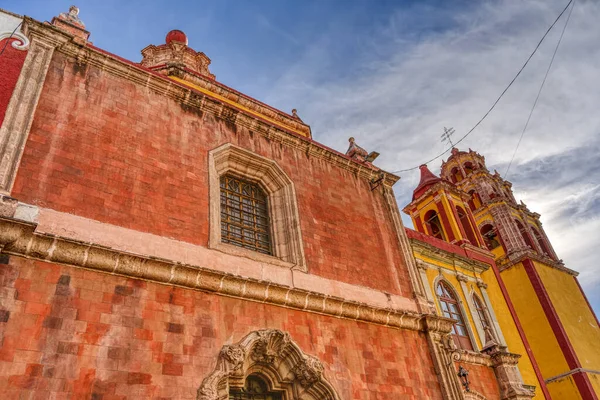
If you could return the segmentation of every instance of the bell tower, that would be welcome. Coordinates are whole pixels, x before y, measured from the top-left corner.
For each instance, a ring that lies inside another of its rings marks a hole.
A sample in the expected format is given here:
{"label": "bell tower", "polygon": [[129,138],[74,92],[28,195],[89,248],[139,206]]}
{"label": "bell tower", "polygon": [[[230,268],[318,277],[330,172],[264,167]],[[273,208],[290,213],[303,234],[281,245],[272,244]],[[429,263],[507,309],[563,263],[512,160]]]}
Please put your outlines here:
{"label": "bell tower", "polygon": [[442,177],[454,183],[459,190],[468,195],[468,205],[474,215],[478,229],[482,236],[488,249],[494,253],[499,263],[517,259],[529,250],[551,263],[560,263],[548,239],[540,221],[540,215],[530,211],[524,203],[517,203],[512,191],[512,184],[504,179],[495,171],[492,175],[486,167],[484,157],[470,149],[465,153],[454,148],[450,158],[442,164]]}
{"label": "bell tower", "polygon": [[417,231],[457,245],[464,245],[474,248],[485,248],[483,237],[478,232],[476,223],[468,203],[470,197],[458,189],[456,185],[449,180],[435,176],[426,165],[420,165],[421,178],[419,184],[413,192],[412,202],[404,208],[404,212],[410,215]]}
{"label": "bell tower", "polygon": [[[464,152],[454,148],[448,160],[442,163],[441,177],[437,178],[425,167],[421,167],[421,180],[408,209],[418,231],[435,236],[435,232],[427,227],[427,212],[434,207],[453,209],[450,200],[462,199],[474,221],[477,237],[481,237],[486,248],[492,252],[499,271],[550,393],[554,399],[597,399],[600,390],[600,325],[577,280],[578,273],[566,267],[556,254],[540,222],[540,214],[530,211],[523,202],[517,202],[512,191],[512,184],[501,177],[498,172],[490,173],[486,166],[484,157],[470,149]],[[460,238],[454,229],[450,234],[444,225],[444,217],[440,211],[444,233],[448,232],[447,240],[451,242]]]}

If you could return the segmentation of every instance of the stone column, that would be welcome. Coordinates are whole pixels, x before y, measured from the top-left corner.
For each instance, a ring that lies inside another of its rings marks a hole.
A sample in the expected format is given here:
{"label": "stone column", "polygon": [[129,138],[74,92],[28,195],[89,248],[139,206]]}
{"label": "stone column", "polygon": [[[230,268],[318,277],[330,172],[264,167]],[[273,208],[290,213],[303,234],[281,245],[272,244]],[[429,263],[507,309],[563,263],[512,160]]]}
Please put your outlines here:
{"label": "stone column", "polygon": [[450,319],[433,316],[426,316],[424,319],[424,326],[435,370],[444,400],[464,400],[464,396],[461,384],[454,368],[454,364],[453,353],[455,349],[453,341],[450,335],[450,331],[454,321]]}
{"label": "stone column", "polygon": [[486,290],[488,285],[482,281],[478,281],[477,286],[479,287],[482,294],[485,305],[492,320],[494,331],[497,339],[503,347],[504,346],[508,350],[507,344],[502,332],[498,321],[493,308]]}
{"label": "stone column", "polygon": [[[466,284],[468,280],[467,276],[457,273],[456,277],[460,284],[461,290],[465,299],[471,316],[475,322],[475,315],[477,315],[470,296],[469,295],[468,289]],[[464,312],[465,311],[461,304],[458,304],[463,308],[463,314],[465,317],[465,324],[475,351],[477,351],[476,346],[477,342],[476,342],[472,328],[467,315]],[[485,345],[485,337],[482,340],[482,345]]]}

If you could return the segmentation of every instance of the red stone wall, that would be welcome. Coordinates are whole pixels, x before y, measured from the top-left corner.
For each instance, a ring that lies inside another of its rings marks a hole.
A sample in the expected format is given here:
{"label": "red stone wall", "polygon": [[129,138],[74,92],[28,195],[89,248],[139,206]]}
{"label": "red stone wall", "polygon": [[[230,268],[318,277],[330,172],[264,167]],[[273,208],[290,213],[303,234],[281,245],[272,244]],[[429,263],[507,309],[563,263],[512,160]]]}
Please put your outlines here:
{"label": "red stone wall", "polygon": [[105,222],[205,246],[208,241],[208,151],[228,142],[275,160],[295,183],[304,245],[309,272],[328,278],[366,286],[397,294],[410,295],[409,280],[381,189],[371,192],[368,182],[357,179],[355,175],[297,150],[272,142],[260,135],[213,118],[148,89],[84,64],[78,65],[55,51],[36,113],[12,194],[21,201],[75,214]]}
{"label": "red stone wall", "polygon": [[468,364],[460,362],[456,364],[456,371],[458,371],[458,364],[462,365],[469,373],[470,389],[475,392],[484,395],[487,400],[500,400],[498,383],[492,368],[479,365]]}
{"label": "red stone wall", "polygon": [[193,399],[204,377],[214,368],[218,353],[224,344],[238,341],[251,331],[267,327],[288,331],[293,339],[306,353],[318,357],[325,365],[327,377],[342,399],[440,399],[441,395],[425,338],[417,332],[401,330],[255,303],[64,266],[11,257],[8,265],[0,265],[0,384],[3,399],[40,398],[124,399],[128,398]]}
{"label": "red stone wall", "polygon": [[[0,41],[0,52],[4,51],[0,57],[0,126],[1,126],[12,94],[16,84],[27,53],[27,51],[19,50],[12,47],[11,43],[18,40],[16,39],[5,39]],[[22,44],[19,40],[18,44]]]}

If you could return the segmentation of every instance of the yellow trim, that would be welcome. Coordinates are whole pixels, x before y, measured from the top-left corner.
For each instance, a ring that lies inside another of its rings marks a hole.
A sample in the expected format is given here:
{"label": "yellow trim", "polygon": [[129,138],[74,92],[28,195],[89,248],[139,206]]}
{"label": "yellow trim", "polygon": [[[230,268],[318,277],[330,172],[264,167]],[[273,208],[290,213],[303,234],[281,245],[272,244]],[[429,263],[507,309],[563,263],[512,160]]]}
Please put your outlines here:
{"label": "yellow trim", "polygon": [[293,132],[298,134],[304,137],[307,137],[306,133],[299,131],[279,122],[272,119],[262,114],[256,112],[235,102],[215,93],[177,77],[173,76],[169,76],[170,79],[208,95],[223,102],[233,106],[247,113],[251,114],[260,118],[267,121],[272,124]]}

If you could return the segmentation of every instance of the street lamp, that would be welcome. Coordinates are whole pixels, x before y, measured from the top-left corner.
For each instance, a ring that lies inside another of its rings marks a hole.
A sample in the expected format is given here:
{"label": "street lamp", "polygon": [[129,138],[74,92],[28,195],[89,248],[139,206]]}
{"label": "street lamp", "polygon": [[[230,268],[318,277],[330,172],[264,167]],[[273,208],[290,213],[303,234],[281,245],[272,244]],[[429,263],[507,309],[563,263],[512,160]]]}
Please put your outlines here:
{"label": "street lamp", "polygon": [[462,384],[467,392],[470,392],[468,376],[469,372],[461,366],[459,366],[459,370],[457,374],[457,375],[460,379]]}

